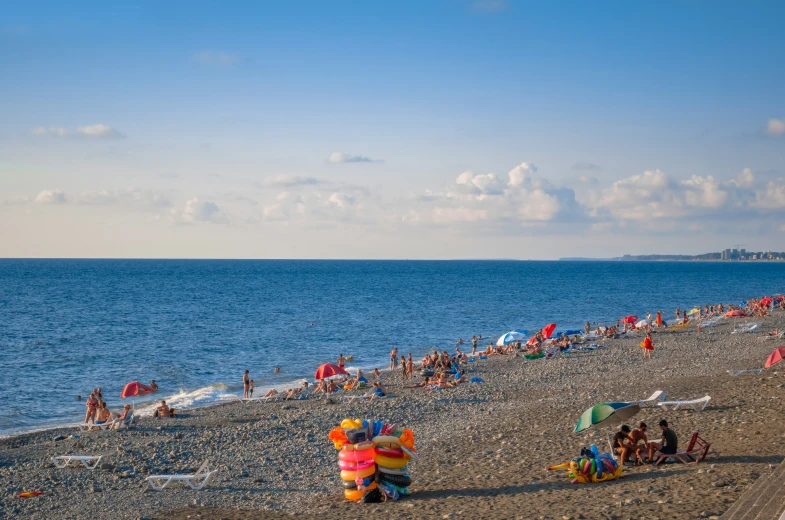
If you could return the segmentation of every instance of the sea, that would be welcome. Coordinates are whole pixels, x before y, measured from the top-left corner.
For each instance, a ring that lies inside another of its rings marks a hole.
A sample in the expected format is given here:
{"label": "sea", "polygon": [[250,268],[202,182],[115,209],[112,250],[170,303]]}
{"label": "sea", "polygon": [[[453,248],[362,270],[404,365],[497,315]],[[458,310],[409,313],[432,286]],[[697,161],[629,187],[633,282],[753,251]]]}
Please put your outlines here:
{"label": "sea", "polygon": [[[747,298],[785,293],[785,263],[683,262],[396,261],[0,259],[0,437],[79,422],[84,418],[84,400],[93,388],[101,387],[110,409],[118,412],[126,401],[119,398],[126,382],[155,380],[161,389],[154,399],[166,398],[171,406],[183,409],[236,400],[242,392],[242,373],[248,368],[259,396],[271,388],[287,388],[313,378],[316,367],[325,362],[334,362],[341,353],[354,359],[346,365],[350,370],[388,367],[391,348],[420,357],[434,349],[454,351],[457,339],[463,338],[469,351],[473,334],[483,336],[482,347],[509,330],[535,330],[555,321],[558,330],[581,329],[584,323],[612,323],[628,314],[643,317],[660,309],[671,320],[676,309],[723,302],[737,304]],[[152,407],[152,396],[135,401],[136,408]]]}

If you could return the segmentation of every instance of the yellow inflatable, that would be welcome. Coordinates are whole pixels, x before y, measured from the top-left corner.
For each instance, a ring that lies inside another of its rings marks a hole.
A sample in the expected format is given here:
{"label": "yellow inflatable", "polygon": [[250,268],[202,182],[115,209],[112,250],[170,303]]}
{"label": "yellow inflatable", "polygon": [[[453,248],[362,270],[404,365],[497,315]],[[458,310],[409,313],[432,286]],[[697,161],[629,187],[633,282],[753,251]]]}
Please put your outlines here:
{"label": "yellow inflatable", "polygon": [[595,453],[580,457],[575,458],[568,462],[549,467],[548,470],[558,470],[563,469],[568,470],[567,477],[571,479],[573,484],[598,483],[617,479],[621,477],[623,470],[623,466],[617,463],[609,453],[597,453],[595,447]]}
{"label": "yellow inflatable", "polygon": [[340,427],[343,429],[352,429],[359,428],[363,426],[361,419],[351,419],[347,418],[342,421]]}
{"label": "yellow inflatable", "polygon": [[363,496],[366,492],[377,488],[377,483],[373,481],[370,485],[363,490],[353,489],[345,489],[344,492],[345,498],[349,500],[357,501],[361,500]]}

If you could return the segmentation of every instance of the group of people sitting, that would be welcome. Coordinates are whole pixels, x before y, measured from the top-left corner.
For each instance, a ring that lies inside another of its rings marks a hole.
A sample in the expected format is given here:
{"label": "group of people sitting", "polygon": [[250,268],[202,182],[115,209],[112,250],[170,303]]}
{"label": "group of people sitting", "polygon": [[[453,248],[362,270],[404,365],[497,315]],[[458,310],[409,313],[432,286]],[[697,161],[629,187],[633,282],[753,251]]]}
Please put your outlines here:
{"label": "group of people sitting", "polygon": [[628,425],[622,425],[613,438],[612,445],[614,453],[619,456],[621,462],[633,462],[637,465],[654,462],[655,453],[668,454],[676,454],[678,447],[678,440],[674,431],[670,429],[667,421],[663,419],[658,424],[662,432],[660,442],[649,441],[647,435],[647,423],[641,422],[637,428],[631,430]]}
{"label": "group of people sitting", "polygon": [[109,424],[115,429],[119,429],[123,427],[126,417],[131,411],[131,405],[127,404],[123,407],[123,412],[118,414],[113,414],[109,409],[106,402],[102,398],[102,388],[95,388],[86,401],[86,415],[84,421],[85,425],[91,424],[96,427],[103,426]]}

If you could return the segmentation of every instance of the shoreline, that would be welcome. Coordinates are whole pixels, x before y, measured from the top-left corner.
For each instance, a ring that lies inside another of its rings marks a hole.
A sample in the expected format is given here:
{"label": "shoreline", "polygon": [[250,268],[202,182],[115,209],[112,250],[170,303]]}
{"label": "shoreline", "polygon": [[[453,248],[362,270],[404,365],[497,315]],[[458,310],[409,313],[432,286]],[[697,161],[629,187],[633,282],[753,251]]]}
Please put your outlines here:
{"label": "shoreline", "polygon": [[[116,518],[119,510],[128,518],[186,518],[197,513],[202,519],[251,518],[262,513],[328,519],[375,512],[407,518],[440,518],[447,514],[472,514],[472,518],[577,516],[579,510],[588,518],[650,517],[693,518],[702,512],[721,513],[763,472],[782,459],[779,438],[759,434],[777,430],[785,406],[778,397],[785,380],[779,370],[756,376],[730,377],[724,370],[760,367],[778,341],[763,341],[763,334],[730,335],[734,323],[725,322],[699,333],[694,330],[656,334],[653,360],[641,362],[637,339],[603,340],[604,349],[533,361],[507,356],[492,357],[471,367],[485,382],[434,392],[401,389],[398,372],[382,375],[394,398],[369,401],[291,401],[275,403],[230,403],[187,411],[182,418],[163,420],[143,418],[137,431],[81,433],[81,439],[52,442],[52,430],[0,439],[0,475],[10,492],[0,499],[0,515],[37,518],[57,509],[59,518]],[[695,428],[713,445],[710,457],[698,466],[628,467],[620,480],[598,485],[572,486],[561,472],[547,472],[543,468],[574,458],[581,447],[594,443],[606,451],[605,432],[571,433],[581,411],[600,401],[643,399],[656,390],[666,390],[669,399],[688,399],[710,394],[713,398],[704,412],[645,410],[633,419],[653,423],[665,414],[684,443]],[[341,493],[335,451],[326,434],[344,417],[374,418],[404,424],[415,432],[420,459],[412,465],[412,495],[400,501],[365,505],[345,502]],[[219,470],[213,485],[200,492],[177,486],[161,492],[147,491],[146,475],[193,470],[206,458]],[[92,471],[80,469],[54,470],[47,457],[75,453],[104,455],[106,467]],[[785,324],[785,313],[776,310],[772,316],[746,319],[759,322],[761,333]],[[45,491],[47,495],[22,501],[9,493],[33,488]],[[64,434],[75,433],[74,429],[58,429]]]}

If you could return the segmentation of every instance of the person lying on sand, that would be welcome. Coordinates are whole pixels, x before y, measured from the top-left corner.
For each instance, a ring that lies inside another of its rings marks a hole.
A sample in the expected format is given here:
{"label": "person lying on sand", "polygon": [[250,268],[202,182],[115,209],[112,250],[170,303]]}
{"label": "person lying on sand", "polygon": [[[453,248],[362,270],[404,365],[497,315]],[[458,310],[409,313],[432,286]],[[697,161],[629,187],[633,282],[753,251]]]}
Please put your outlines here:
{"label": "person lying on sand", "polygon": [[430,377],[426,376],[425,376],[423,381],[420,383],[404,386],[401,388],[409,389],[425,387],[429,386],[431,384],[430,379]]}
{"label": "person lying on sand", "polygon": [[658,452],[665,454],[673,454],[677,453],[678,447],[678,442],[677,435],[669,428],[668,423],[665,419],[660,421],[659,425],[662,431],[661,443],[651,442],[649,444],[649,461],[652,461],[656,452]]}
{"label": "person lying on sand", "polygon": [[455,377],[453,381],[448,383],[449,386],[457,386],[458,384],[467,382],[467,380],[463,371],[459,369],[457,373],[456,372]]}
{"label": "person lying on sand", "polygon": [[386,394],[384,387],[383,387],[381,382],[377,381],[373,383],[373,392],[370,396],[369,394],[369,399],[371,399],[379,397],[384,397]]}
{"label": "person lying on sand", "polygon": [[263,396],[266,397],[272,397],[278,394],[278,391],[275,389],[271,389]]}
{"label": "person lying on sand", "polygon": [[309,384],[307,381],[303,382],[303,383],[302,387],[298,387],[289,389],[286,394],[285,400],[289,400],[295,398],[295,396],[299,395],[302,391],[308,388]]}
{"label": "person lying on sand", "polygon": [[780,330],[781,329],[777,328],[773,331],[771,331],[767,334],[770,336],[777,336],[780,334]]}
{"label": "person lying on sand", "polygon": [[166,418],[170,417],[170,409],[165,400],[162,400],[153,417],[162,418]]}

